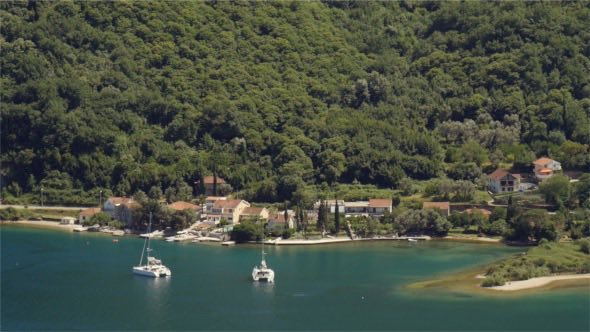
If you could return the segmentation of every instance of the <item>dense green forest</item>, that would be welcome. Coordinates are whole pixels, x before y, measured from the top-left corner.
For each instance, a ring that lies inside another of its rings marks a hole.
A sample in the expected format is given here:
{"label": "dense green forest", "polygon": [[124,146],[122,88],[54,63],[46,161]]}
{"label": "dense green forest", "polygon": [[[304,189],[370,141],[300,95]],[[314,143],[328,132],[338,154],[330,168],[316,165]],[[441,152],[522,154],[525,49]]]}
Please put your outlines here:
{"label": "dense green forest", "polygon": [[205,175],[217,173],[249,200],[269,202],[288,200],[307,204],[314,198],[313,185],[342,183],[375,185],[381,188],[398,188],[408,181],[446,178],[477,183],[481,175],[502,164],[526,172],[536,157],[546,155],[561,161],[566,170],[590,171],[590,2],[454,2],[281,1],[271,2],[211,1],[79,1],[4,1],[0,3],[1,42],[1,163],[3,197],[39,192],[42,186],[50,202],[64,201],[64,192],[97,197],[99,188],[120,195],[152,191],[183,190]]}

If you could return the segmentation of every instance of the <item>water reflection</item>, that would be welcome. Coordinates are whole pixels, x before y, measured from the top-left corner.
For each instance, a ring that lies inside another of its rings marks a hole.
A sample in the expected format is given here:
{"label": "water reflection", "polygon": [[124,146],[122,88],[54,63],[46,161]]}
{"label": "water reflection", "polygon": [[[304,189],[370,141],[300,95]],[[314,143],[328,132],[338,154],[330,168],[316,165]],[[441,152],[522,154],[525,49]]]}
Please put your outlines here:
{"label": "water reflection", "polygon": [[166,312],[165,308],[169,306],[169,295],[171,282],[171,278],[151,278],[139,276],[134,276],[138,285],[142,286],[142,291],[144,295],[144,301],[145,307],[148,311],[147,314],[157,321],[163,319],[160,316]]}
{"label": "water reflection", "polygon": [[275,285],[274,283],[260,282],[253,281],[252,283],[252,287],[253,293],[258,294],[274,294],[274,289]]}

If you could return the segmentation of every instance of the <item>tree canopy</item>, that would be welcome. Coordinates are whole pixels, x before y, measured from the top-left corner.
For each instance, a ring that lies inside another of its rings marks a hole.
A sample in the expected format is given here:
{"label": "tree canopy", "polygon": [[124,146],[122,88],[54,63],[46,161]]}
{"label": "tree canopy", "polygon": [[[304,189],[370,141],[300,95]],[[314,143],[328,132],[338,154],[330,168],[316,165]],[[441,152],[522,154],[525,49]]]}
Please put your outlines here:
{"label": "tree canopy", "polygon": [[566,168],[588,170],[590,166],[590,28],[590,5],[586,2],[407,2],[327,1],[226,2],[222,1],[138,1],[116,2],[70,1],[1,1],[0,78],[2,189],[9,189],[14,196],[51,187],[58,202],[66,191],[105,188],[120,196],[157,188],[169,198],[187,197],[187,189],[204,176],[215,173],[252,200],[301,202],[306,200],[305,185],[361,182],[385,188],[398,187],[404,179],[428,179],[446,175],[461,181],[475,181],[485,163],[507,162],[528,167],[535,156],[546,155],[561,160]]}

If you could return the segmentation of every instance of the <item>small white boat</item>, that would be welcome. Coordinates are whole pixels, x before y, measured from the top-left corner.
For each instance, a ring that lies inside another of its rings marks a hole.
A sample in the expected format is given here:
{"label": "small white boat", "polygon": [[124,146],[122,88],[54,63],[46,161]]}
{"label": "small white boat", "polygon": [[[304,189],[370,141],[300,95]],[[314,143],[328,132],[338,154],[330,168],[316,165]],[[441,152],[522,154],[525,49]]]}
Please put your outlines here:
{"label": "small white boat", "polygon": [[77,232],[84,232],[88,230],[88,227],[77,227],[72,229],[74,230],[72,231]]}
{"label": "small white boat", "polygon": [[[150,242],[151,236],[147,236],[144,242],[144,248],[140,259],[139,266],[133,266],[133,273],[139,275],[156,278],[163,277],[171,276],[171,272],[169,268],[163,265],[162,261],[150,255],[151,250],[150,246]],[[143,263],[144,253],[147,257],[147,261],[144,266]],[[151,212],[150,214],[150,222],[148,228],[148,235],[151,228]]]}
{"label": "small white boat", "polygon": [[138,235],[143,238],[152,238],[161,237],[163,236],[163,232],[161,231],[155,231],[150,233],[148,230],[148,233]]}
{"label": "small white boat", "polygon": [[252,277],[254,281],[265,281],[269,283],[274,283],[274,279],[275,275],[274,271],[267,266],[265,258],[266,253],[264,252],[264,248],[263,246],[262,253],[262,257],[261,262],[259,266],[254,266],[254,267],[252,271]]}
{"label": "small white boat", "polygon": [[417,239],[409,238],[408,237],[408,241],[411,242],[418,242],[418,240]]}

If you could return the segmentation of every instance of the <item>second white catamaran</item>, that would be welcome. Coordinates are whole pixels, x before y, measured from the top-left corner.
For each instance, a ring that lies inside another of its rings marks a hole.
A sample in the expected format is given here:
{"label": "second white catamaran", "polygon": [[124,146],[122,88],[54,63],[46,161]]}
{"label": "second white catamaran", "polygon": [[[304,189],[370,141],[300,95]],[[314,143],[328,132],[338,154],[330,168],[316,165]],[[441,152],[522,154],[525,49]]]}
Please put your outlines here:
{"label": "second white catamaran", "polygon": [[269,283],[274,283],[274,279],[275,275],[274,271],[267,266],[265,258],[266,253],[264,251],[264,243],[263,241],[262,252],[262,258],[261,262],[259,266],[254,266],[252,273],[252,277],[254,281],[265,281]]}

